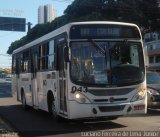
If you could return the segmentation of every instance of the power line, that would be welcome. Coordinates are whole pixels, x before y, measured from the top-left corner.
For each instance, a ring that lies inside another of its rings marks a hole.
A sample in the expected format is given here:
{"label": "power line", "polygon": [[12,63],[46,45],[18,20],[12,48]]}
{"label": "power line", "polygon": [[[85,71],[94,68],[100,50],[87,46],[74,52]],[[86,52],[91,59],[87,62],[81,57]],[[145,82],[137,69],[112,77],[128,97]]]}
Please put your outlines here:
{"label": "power line", "polygon": [[51,0],[57,2],[70,3],[74,1],[75,0]]}
{"label": "power line", "polygon": [[7,54],[0,54],[0,56],[11,57],[11,55]]}

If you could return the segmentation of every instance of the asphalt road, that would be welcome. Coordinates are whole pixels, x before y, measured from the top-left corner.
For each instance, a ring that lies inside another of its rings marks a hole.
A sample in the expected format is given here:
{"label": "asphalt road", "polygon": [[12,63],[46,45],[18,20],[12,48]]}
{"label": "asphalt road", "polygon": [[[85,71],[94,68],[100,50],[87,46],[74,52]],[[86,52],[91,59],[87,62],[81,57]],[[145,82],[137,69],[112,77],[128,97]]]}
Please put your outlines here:
{"label": "asphalt road", "polygon": [[45,112],[32,109],[25,111],[22,107],[20,103],[15,100],[16,99],[11,96],[11,89],[9,85],[5,86],[0,85],[0,115],[6,118],[15,129],[15,132],[19,132],[21,137],[37,137],[52,136],[60,137],[62,136],[69,137],[96,136],[112,136],[111,132],[114,131],[114,136],[118,136],[120,130],[122,134],[125,130],[125,133],[129,136],[141,136],[148,133],[147,131],[152,131],[151,133],[155,136],[159,137],[160,135],[160,110],[156,109],[150,109],[146,115],[139,115],[127,117],[122,117],[116,120],[112,121],[92,121],[88,122],[76,121],[67,121],[65,120],[60,122],[56,122],[50,117],[48,113]]}

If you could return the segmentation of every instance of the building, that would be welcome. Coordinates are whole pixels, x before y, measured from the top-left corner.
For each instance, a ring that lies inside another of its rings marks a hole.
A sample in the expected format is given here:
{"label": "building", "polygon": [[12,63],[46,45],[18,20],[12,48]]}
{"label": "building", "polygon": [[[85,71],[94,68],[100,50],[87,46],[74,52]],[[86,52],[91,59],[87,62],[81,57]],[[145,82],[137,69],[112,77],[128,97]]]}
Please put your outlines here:
{"label": "building", "polygon": [[38,11],[38,24],[42,24],[45,23],[50,22],[55,19],[57,15],[55,10],[53,8],[51,4],[46,4],[48,5],[41,6],[43,5],[39,6]]}
{"label": "building", "polygon": [[43,24],[44,22],[44,6],[39,6],[38,11],[38,24]]}
{"label": "building", "polygon": [[[145,34],[144,39],[144,47],[146,55],[146,66],[148,70],[156,71],[160,72],[160,32],[151,32],[153,33],[149,33]],[[160,6],[160,0],[157,0],[158,4],[159,8]]]}
{"label": "building", "polygon": [[146,65],[148,70],[159,71],[160,73],[160,33],[155,33],[156,32],[152,33],[149,33],[145,34],[144,39],[144,45],[146,56]]}

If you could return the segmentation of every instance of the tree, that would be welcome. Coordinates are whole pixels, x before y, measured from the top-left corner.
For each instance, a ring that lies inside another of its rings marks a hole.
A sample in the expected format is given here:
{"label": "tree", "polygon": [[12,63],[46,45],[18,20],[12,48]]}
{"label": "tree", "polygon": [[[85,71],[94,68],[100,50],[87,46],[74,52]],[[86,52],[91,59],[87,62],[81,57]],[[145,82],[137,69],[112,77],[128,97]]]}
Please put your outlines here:
{"label": "tree", "polygon": [[68,16],[68,18],[72,20],[73,19],[79,18],[80,17],[87,16],[93,13],[94,11],[94,13],[96,12],[100,13],[100,11],[103,5],[103,0],[75,0],[72,4],[68,6],[64,12],[64,14]]}
{"label": "tree", "polygon": [[107,19],[112,20],[130,22],[136,23],[138,25],[145,28],[146,29],[150,29],[150,31],[153,31],[158,28],[159,30],[160,28],[160,26],[154,25],[157,24],[157,20],[160,16],[160,9],[158,6],[157,0],[106,0],[105,3],[104,9],[103,10],[103,14],[106,13],[106,18],[109,18]]}
{"label": "tree", "polygon": [[140,6],[139,6],[143,13],[141,20],[141,23],[145,28],[150,30],[151,31],[155,31],[160,29],[160,24],[159,26],[160,22],[159,20],[160,18],[160,7],[158,7],[158,1],[156,0],[143,0],[141,1],[140,2]]}
{"label": "tree", "polygon": [[112,21],[118,21],[134,23],[141,27],[144,31],[142,32],[144,33],[148,31],[156,31],[160,30],[160,9],[158,6],[157,0],[74,0],[72,4],[67,7],[64,12],[64,16],[58,17],[50,23],[43,24],[39,24],[34,27],[29,31],[25,37],[21,38],[21,39],[11,43],[11,45],[6,53],[10,54],[14,51],[13,50],[27,43],[32,41],[37,38],[42,36],[70,22],[81,21],[97,21],[101,20]]}
{"label": "tree", "polygon": [[26,44],[27,40],[26,42],[26,37],[27,36],[23,37],[19,40],[15,40],[17,41],[11,43],[11,45],[8,50],[7,53],[8,54],[12,54],[13,51],[18,48],[25,44]]}

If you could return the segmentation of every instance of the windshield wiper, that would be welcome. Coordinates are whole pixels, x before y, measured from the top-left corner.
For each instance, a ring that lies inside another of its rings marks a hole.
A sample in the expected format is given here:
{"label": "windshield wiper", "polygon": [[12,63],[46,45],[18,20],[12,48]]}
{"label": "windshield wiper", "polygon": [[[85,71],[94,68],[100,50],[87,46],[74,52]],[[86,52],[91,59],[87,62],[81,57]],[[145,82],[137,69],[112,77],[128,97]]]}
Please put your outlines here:
{"label": "windshield wiper", "polygon": [[90,41],[93,45],[93,46],[97,48],[103,56],[107,56],[105,55],[106,53],[106,51],[101,47],[93,40],[92,39],[88,39],[88,41]]}
{"label": "windshield wiper", "polygon": [[[92,43],[93,46],[99,50],[101,54],[105,57],[106,68],[107,70],[107,64],[108,66],[107,62],[108,58],[107,60],[107,51],[108,51],[106,47],[104,47],[104,49],[100,46],[92,39],[88,39],[88,41]],[[108,74],[107,73],[107,75],[108,75]]]}

